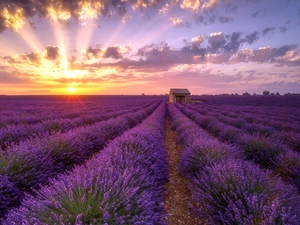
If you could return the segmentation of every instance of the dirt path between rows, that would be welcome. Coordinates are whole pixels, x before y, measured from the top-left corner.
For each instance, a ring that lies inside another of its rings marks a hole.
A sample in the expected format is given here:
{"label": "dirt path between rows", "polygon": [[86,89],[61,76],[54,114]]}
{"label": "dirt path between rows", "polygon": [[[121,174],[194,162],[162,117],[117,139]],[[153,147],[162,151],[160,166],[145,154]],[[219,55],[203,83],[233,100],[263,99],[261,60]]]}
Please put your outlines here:
{"label": "dirt path between rows", "polygon": [[188,187],[188,183],[186,178],[180,176],[178,167],[181,153],[181,146],[176,144],[176,135],[175,131],[171,130],[171,123],[169,117],[167,117],[166,124],[165,139],[165,143],[168,155],[169,169],[169,181],[166,185],[166,191],[164,203],[164,206],[168,214],[167,221],[169,225],[192,225],[199,224],[199,220],[195,217],[192,211],[193,206],[191,202],[192,202],[192,196],[190,191]]}

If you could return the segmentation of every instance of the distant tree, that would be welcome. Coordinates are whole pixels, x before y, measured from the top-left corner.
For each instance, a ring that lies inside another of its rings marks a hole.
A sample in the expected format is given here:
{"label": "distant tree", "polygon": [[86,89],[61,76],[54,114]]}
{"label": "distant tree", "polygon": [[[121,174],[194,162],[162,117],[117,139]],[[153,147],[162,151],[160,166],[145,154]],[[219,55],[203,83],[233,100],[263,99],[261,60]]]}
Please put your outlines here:
{"label": "distant tree", "polygon": [[273,93],[269,94],[272,95],[276,95]]}
{"label": "distant tree", "polygon": [[267,95],[266,96],[270,95],[270,92],[268,91],[263,91],[263,95]]}
{"label": "distant tree", "polygon": [[281,94],[278,92],[277,91],[275,95],[279,96]]}
{"label": "distant tree", "polygon": [[255,96],[258,94],[254,93],[252,94]]}
{"label": "distant tree", "polygon": [[241,95],[251,95],[247,92],[246,92]]}

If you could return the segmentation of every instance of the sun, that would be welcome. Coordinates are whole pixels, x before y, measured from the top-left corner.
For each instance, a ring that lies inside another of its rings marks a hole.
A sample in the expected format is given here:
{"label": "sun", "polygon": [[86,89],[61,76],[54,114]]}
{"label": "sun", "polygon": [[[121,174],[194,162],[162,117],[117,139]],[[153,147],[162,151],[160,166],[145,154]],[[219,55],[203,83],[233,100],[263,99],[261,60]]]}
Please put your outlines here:
{"label": "sun", "polygon": [[76,90],[76,88],[74,87],[69,87],[68,90],[70,93],[74,93]]}

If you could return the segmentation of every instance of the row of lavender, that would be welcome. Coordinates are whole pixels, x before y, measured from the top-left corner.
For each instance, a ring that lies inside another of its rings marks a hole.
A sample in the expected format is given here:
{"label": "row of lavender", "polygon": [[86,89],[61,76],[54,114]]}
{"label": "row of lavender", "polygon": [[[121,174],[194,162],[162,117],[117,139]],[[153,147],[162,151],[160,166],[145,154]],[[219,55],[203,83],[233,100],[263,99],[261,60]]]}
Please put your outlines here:
{"label": "row of lavender", "polygon": [[232,225],[247,224],[299,224],[300,208],[298,192],[293,186],[285,184],[279,177],[274,175],[269,171],[260,168],[250,161],[245,161],[243,154],[239,149],[210,137],[207,133],[175,107],[171,103],[168,107],[172,123],[172,128],[175,129],[178,136],[178,141],[183,147],[183,152],[180,161],[180,172],[190,180],[190,188],[192,192],[193,199],[196,203],[196,213],[202,220],[203,224],[228,224]]}
{"label": "row of lavender", "polygon": [[93,113],[97,114],[103,110],[112,111],[116,109],[120,109],[122,107],[126,108],[130,107],[134,105],[136,106],[148,102],[148,104],[151,100],[142,99],[138,99],[135,101],[109,101],[109,99],[103,99],[99,98],[93,99],[72,99],[69,101],[64,100],[58,97],[52,99],[52,101],[46,98],[43,102],[39,102],[36,98],[28,97],[24,97],[21,99],[8,99],[5,101],[0,98],[0,128],[6,127],[10,125],[25,124],[25,125],[39,123],[44,120],[63,119],[67,119],[82,118],[82,120],[86,120],[90,119],[90,116],[85,119],[86,115]]}
{"label": "row of lavender", "polygon": [[[208,106],[203,104],[193,105],[178,106],[187,115],[199,124],[202,128],[207,129],[223,141],[235,142],[240,139],[241,136],[245,134],[250,134],[256,136],[262,136],[280,140],[292,149],[296,151],[300,151],[300,123],[287,116],[282,118],[289,122],[282,122],[277,119],[267,118],[263,118],[259,115],[243,113],[238,114],[235,118],[230,117],[223,114],[226,109],[226,107],[218,109],[212,106]],[[231,110],[235,110],[235,107],[231,105]],[[206,111],[202,111],[204,107]],[[228,105],[227,110],[230,110]]]}
{"label": "row of lavender", "polygon": [[194,101],[195,100],[199,100],[204,102],[208,102],[215,105],[221,105],[225,104],[227,105],[250,106],[262,106],[273,107],[274,105],[283,107],[284,108],[296,107],[299,108],[300,106],[300,100],[299,95],[297,96],[290,95],[280,96],[271,95],[267,96],[261,95],[253,95],[249,96],[245,95],[216,95],[214,96],[204,95],[202,96],[193,96]]}
{"label": "row of lavender", "polygon": [[38,189],[40,185],[44,185],[52,178],[63,172],[68,171],[78,164],[82,164],[85,160],[89,158],[96,152],[100,151],[108,142],[139,123],[147,117],[158,105],[160,101],[156,101],[145,108],[144,104],[141,109],[134,112],[129,110],[118,117],[103,121],[94,124],[73,129],[65,133],[58,133],[38,138],[29,139],[21,142],[17,145],[11,145],[6,150],[0,152],[0,202],[1,216],[4,216],[8,209],[18,206],[23,198],[25,193],[32,193],[32,189]]}
{"label": "row of lavender", "polygon": [[290,108],[286,109],[281,107],[274,107],[276,110],[276,114],[270,115],[268,111],[269,111],[269,107],[260,107],[252,108],[250,113],[247,106],[243,106],[226,105],[218,106],[206,104],[196,104],[191,106],[185,105],[189,108],[197,110],[200,114],[215,117],[222,121],[224,120],[230,124],[239,128],[246,125],[250,124],[260,124],[270,128],[271,129],[275,129],[281,131],[293,131],[300,132],[300,109],[294,108]]}
{"label": "row of lavender", "polygon": [[251,160],[260,166],[261,168],[270,169],[274,172],[282,177],[282,179],[296,186],[300,192],[300,133],[278,131],[274,129],[271,131],[262,125],[255,125],[256,129],[254,133],[249,127],[253,127],[250,125],[244,125],[243,127],[239,128],[229,125],[213,117],[208,118],[198,113],[197,110],[190,110],[191,106],[187,107],[176,105],[183,113],[194,121],[198,125],[212,134],[222,142],[228,142],[240,149],[246,159]]}
{"label": "row of lavender", "polygon": [[167,156],[164,144],[164,131],[166,111],[166,107],[163,102],[150,116],[139,125],[128,131],[114,140],[104,149],[83,165],[75,168],[69,173],[61,175],[55,180],[51,180],[50,184],[35,192],[35,196],[27,195],[20,207],[9,212],[6,219],[1,222],[6,225],[19,224],[27,225],[32,224],[133,224],[166,224],[165,217],[165,213],[163,209],[163,186],[168,179]]}
{"label": "row of lavender", "polygon": [[3,128],[0,128],[0,149],[5,150],[10,144],[18,144],[19,142],[29,138],[41,137],[58,132],[62,132],[63,133],[74,128],[78,127],[92,124],[103,120],[116,117],[129,112],[134,112],[143,107],[148,107],[152,102],[148,102],[143,104],[138,104],[136,103],[126,107],[118,105],[113,108],[108,109],[104,109],[102,104],[101,109],[97,109],[89,111],[84,114],[72,119],[68,118],[57,118],[53,119],[41,120],[40,122],[31,124],[29,123],[23,124],[25,123],[9,125]]}

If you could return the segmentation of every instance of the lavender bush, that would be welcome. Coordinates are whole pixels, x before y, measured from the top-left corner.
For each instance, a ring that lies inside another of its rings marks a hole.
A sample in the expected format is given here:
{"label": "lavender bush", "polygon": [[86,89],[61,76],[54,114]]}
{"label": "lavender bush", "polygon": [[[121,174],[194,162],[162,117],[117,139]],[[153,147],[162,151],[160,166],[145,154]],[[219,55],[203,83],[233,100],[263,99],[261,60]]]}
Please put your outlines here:
{"label": "lavender bush", "polygon": [[278,132],[272,136],[274,136],[274,138],[279,139],[285,144],[288,145],[291,149],[295,151],[300,152],[300,133],[290,131],[288,132],[281,131],[283,132]]}
{"label": "lavender bush", "polygon": [[241,157],[239,151],[235,148],[227,144],[221,143],[216,140],[211,139],[207,138],[203,139],[200,138],[192,144],[186,147],[183,151],[180,160],[179,166],[181,174],[185,176],[190,179],[191,179],[202,170],[207,166],[213,163],[218,163],[233,157],[237,158]]}
{"label": "lavender bush", "polygon": [[0,175],[0,218],[4,217],[4,216],[8,210],[19,205],[22,196],[22,192],[16,187],[15,188],[15,184],[9,181],[7,177],[5,176]]}
{"label": "lavender bush", "polygon": [[299,192],[300,192],[300,153],[289,150],[280,154],[277,160],[276,167],[275,165],[274,171],[278,174],[285,180],[293,184],[297,187]]}
{"label": "lavender bush", "polygon": [[165,215],[162,204],[163,198],[163,186],[167,179],[168,174],[167,165],[167,155],[165,150],[163,137],[164,127],[165,105],[161,104],[159,108],[148,118],[140,125],[128,131],[113,141],[100,153],[96,155],[83,166],[77,167],[70,173],[62,175],[56,180],[52,180],[48,186],[44,186],[40,190],[36,192],[36,197],[27,195],[21,206],[17,209],[11,210],[3,224],[122,224],[166,224]]}
{"label": "lavender bush", "polygon": [[254,165],[249,161],[245,161],[234,159],[230,159],[225,161],[208,166],[192,180],[193,184],[193,198],[198,204],[197,212],[200,217],[206,220],[208,224],[217,224],[238,225],[243,224],[247,225],[272,224],[278,224],[295,225],[299,224],[299,198],[295,189],[291,186],[287,186],[277,177],[272,176],[269,172],[265,171]]}
{"label": "lavender bush", "polygon": [[243,135],[237,143],[242,152],[246,158],[247,159],[252,160],[263,168],[266,168],[271,169],[275,167],[277,159],[280,153],[286,151],[286,146],[281,143],[280,141],[270,138],[262,137],[247,135]]}
{"label": "lavender bush", "polygon": [[[102,149],[108,141],[115,138],[122,133],[131,127],[133,125],[128,123],[128,116],[126,114],[117,118],[104,121],[88,126],[75,129],[63,134],[56,134],[42,138],[37,138],[22,142],[18,145],[10,146],[3,154],[3,156],[0,161],[0,174],[7,176],[10,181],[14,182],[16,186],[20,191],[32,193],[32,188],[38,189],[40,185],[44,185],[48,183],[49,178],[57,176],[58,174],[71,169],[77,164],[81,164],[93,154]],[[135,118],[135,120],[140,122],[152,111],[158,106],[157,102],[146,108],[130,114]]]}

